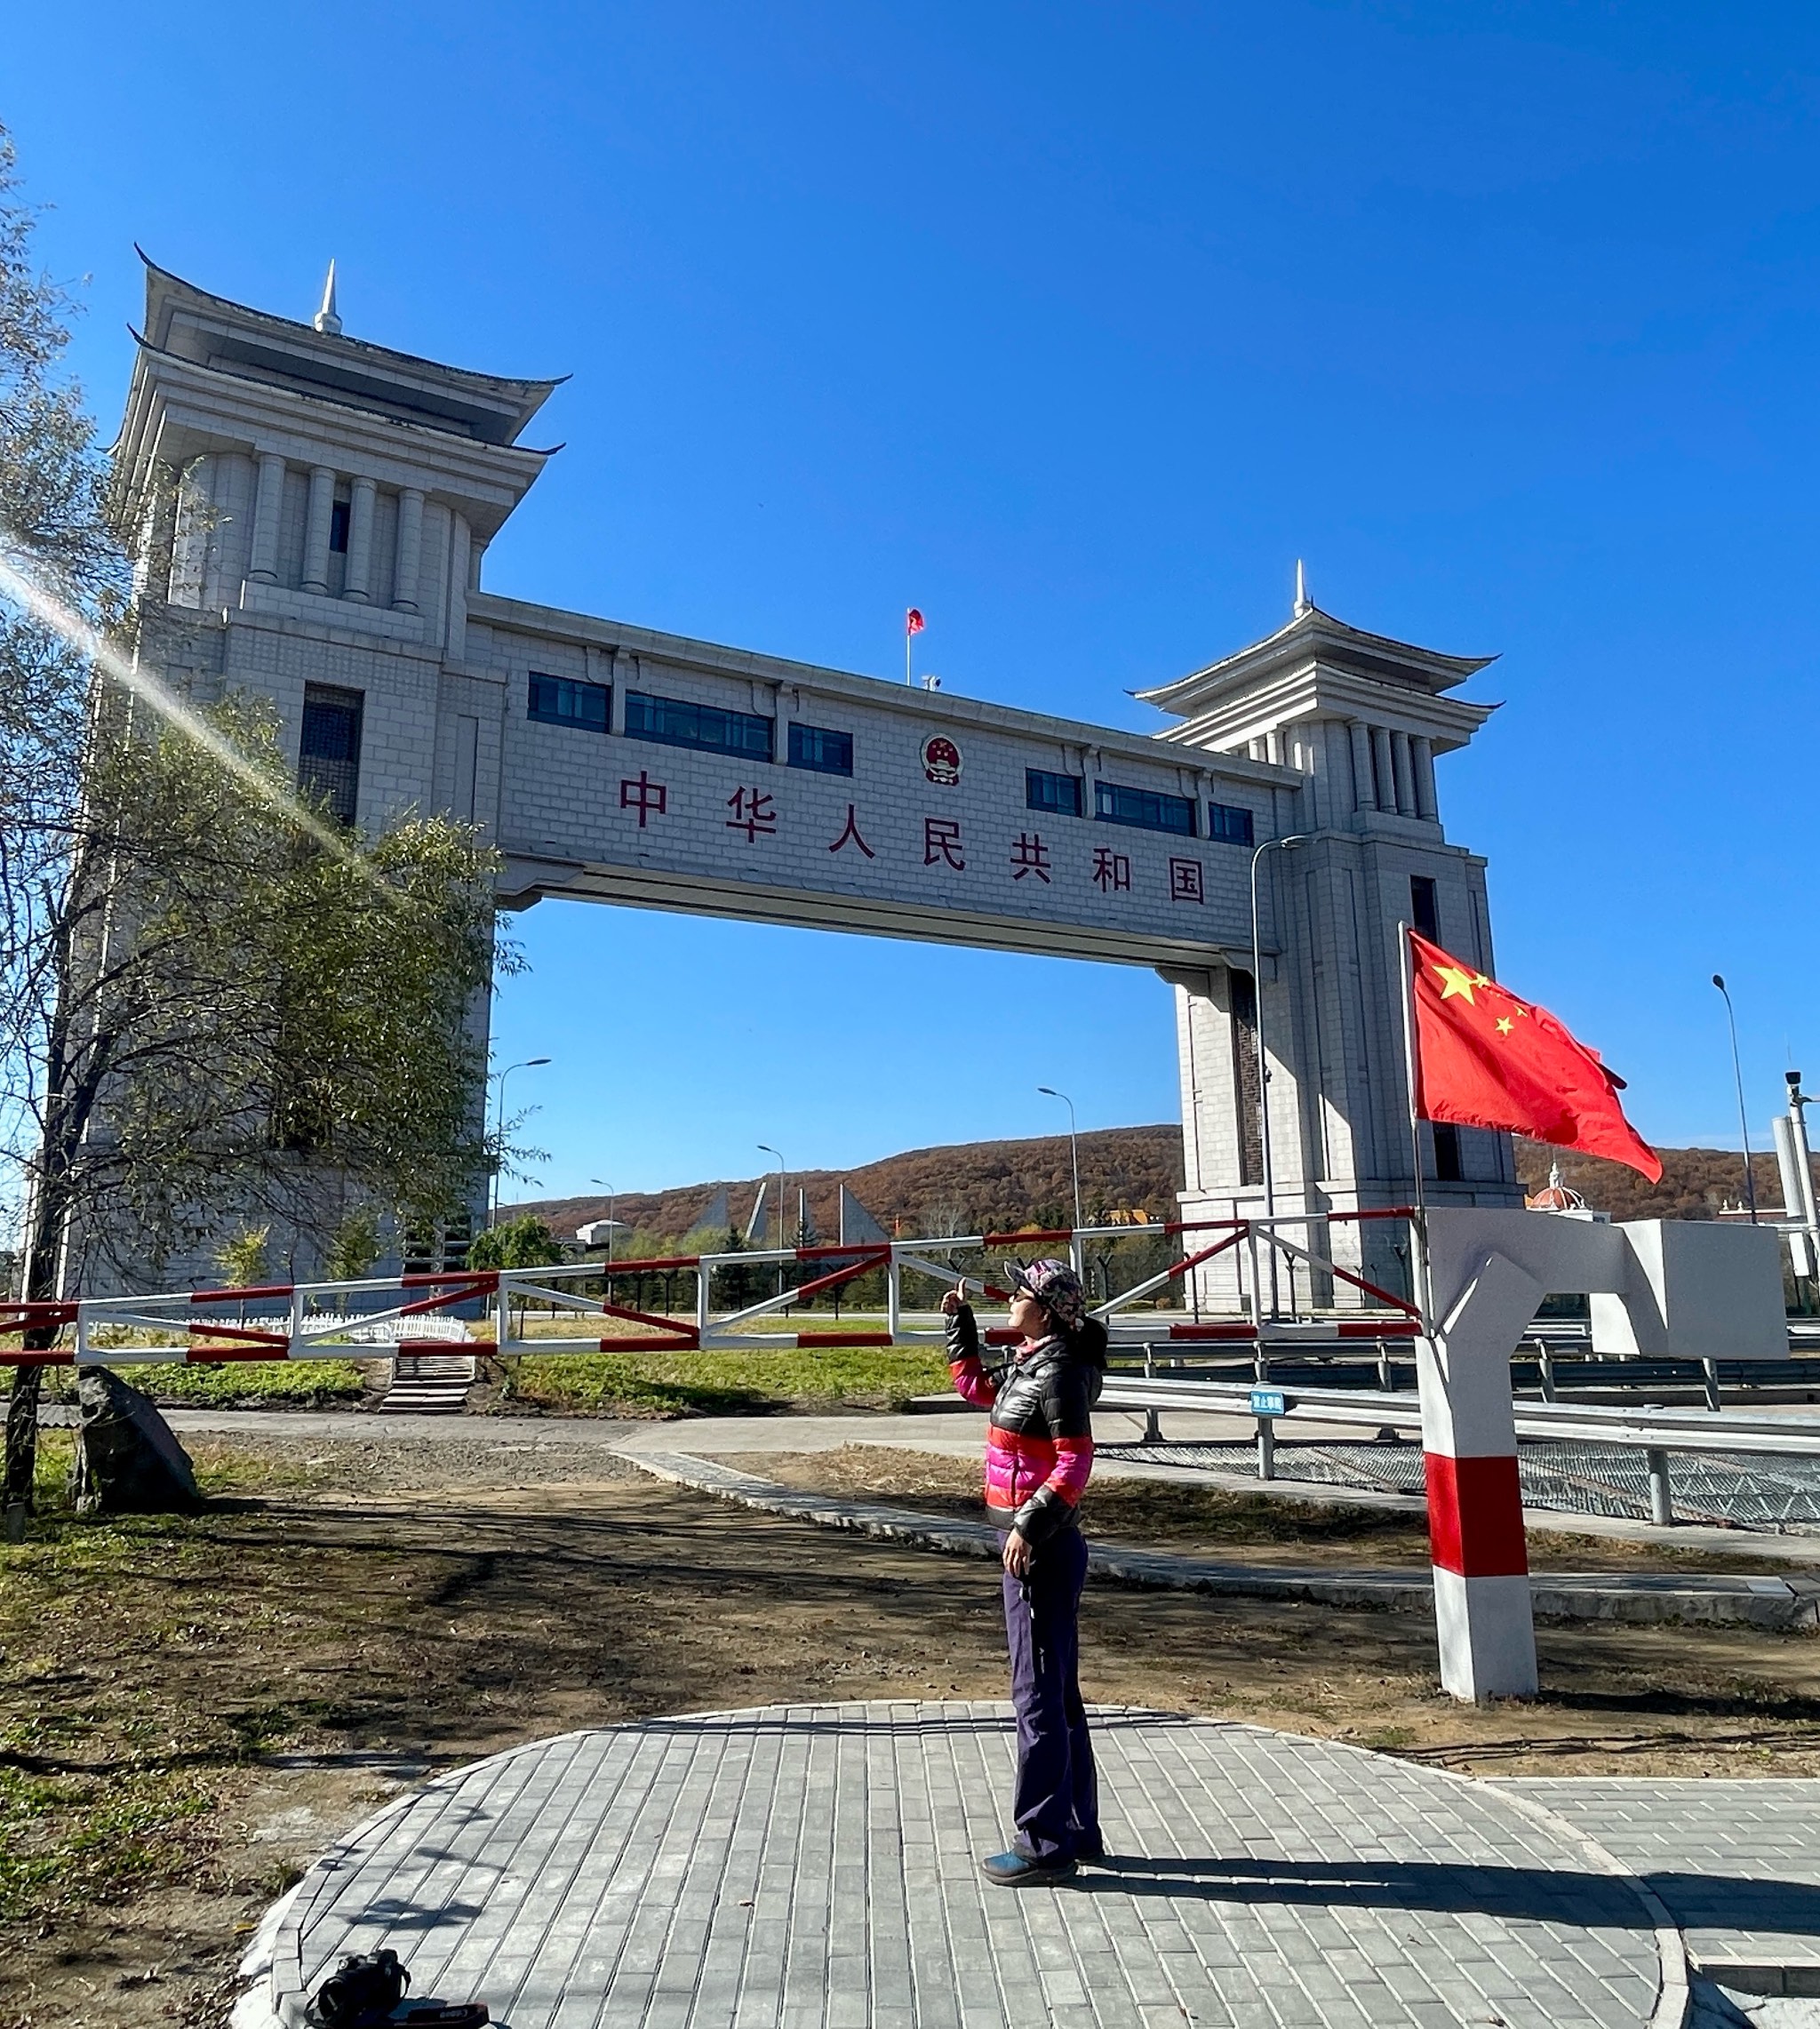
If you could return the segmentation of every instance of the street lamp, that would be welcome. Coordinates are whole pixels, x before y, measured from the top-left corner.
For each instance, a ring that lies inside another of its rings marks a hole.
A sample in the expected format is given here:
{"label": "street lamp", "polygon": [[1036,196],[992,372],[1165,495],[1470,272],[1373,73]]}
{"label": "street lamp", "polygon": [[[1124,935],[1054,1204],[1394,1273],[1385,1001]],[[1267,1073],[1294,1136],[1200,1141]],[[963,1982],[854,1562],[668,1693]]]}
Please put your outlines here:
{"label": "street lamp", "polygon": [[1312,835],[1292,835],[1260,843],[1251,853],[1249,879],[1255,1042],[1259,1090],[1258,1099],[1260,1148],[1266,1218],[1274,1217],[1274,1198],[1268,1087],[1268,1073],[1264,1012],[1265,1005],[1261,971],[1258,876],[1260,860],[1265,852],[1292,847],[1309,841]]}
{"label": "street lamp", "polygon": [[[507,1066],[496,1074],[497,1092],[496,1096],[495,1134],[503,1134],[505,1085],[509,1075],[517,1069],[547,1066],[552,1060],[548,1056],[543,1056]],[[492,1172],[489,1222],[490,1226],[497,1223],[499,1165],[496,1162]]]}
{"label": "street lamp", "polygon": [[[769,1145],[758,1144],[760,1151],[773,1155],[777,1160],[778,1174],[778,1208],[779,1240],[782,1243],[785,1228],[785,1187],[786,1177],[784,1159],[780,1152]],[[782,1295],[785,1286],[785,1265],[780,1261],[778,1266],[778,1294]]]}
{"label": "street lamp", "polygon": [[1721,994],[1727,1007],[1744,1152],[1744,1170],[1745,1201],[1752,1224],[1759,1223],[1752,1164],[1746,1105],[1743,1083],[1736,1022],[1732,1002],[1723,976],[1716,972],[1712,977],[1713,985]]}
{"label": "street lamp", "polygon": [[589,1181],[601,1186],[608,1191],[609,1205],[606,1262],[611,1265],[612,1259],[616,1194],[613,1186],[606,1180],[592,1176]]}
{"label": "street lamp", "polygon": [[1070,1096],[1053,1088],[1038,1087],[1039,1094],[1058,1098],[1068,1107],[1070,1123],[1069,1131],[1074,1209],[1074,1226],[1077,1235],[1082,1225],[1080,1189],[1074,1106]]}

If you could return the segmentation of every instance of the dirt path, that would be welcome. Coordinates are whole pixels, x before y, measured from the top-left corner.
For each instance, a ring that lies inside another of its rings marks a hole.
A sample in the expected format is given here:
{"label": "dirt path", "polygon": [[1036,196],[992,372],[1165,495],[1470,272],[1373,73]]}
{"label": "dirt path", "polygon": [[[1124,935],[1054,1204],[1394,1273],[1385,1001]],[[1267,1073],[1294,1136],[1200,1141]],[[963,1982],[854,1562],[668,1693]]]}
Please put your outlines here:
{"label": "dirt path", "polygon": [[[991,1569],[762,1517],[654,1482],[590,1444],[512,1451],[360,1434],[345,1438],[196,1442],[198,1465],[228,1501],[200,1519],[69,1526],[0,1561],[0,2022],[7,2029],[226,2021],[234,1959],[261,1910],[329,1839],[422,1772],[579,1724],[778,1700],[1004,1694],[998,1586]],[[1459,1769],[1592,1773],[1820,1773],[1820,1642],[1737,1631],[1588,1626],[1543,1631],[1544,1699],[1479,1712],[1444,1700],[1433,1685],[1433,1631],[1425,1619],[1095,1587],[1086,1608],[1086,1689],[1092,1698],[1225,1715],[1360,1741]]]}
{"label": "dirt path", "polygon": [[[1084,1526],[1094,1539],[1223,1561],[1284,1565],[1431,1568],[1426,1522],[1419,1513],[1333,1502],[1315,1506],[1195,1484],[1096,1476],[1083,1511]],[[795,1453],[773,1450],[713,1452],[715,1462],[804,1491],[893,1502],[930,1514],[977,1521],[982,1514],[978,1458],[949,1457],[873,1442]],[[1720,1554],[1653,1540],[1531,1530],[1528,1537],[1531,1570],[1558,1572],[1701,1571],[1776,1576],[1788,1567],[1751,1546],[1736,1554]],[[676,1434],[677,1450],[688,1449],[686,1428]]]}

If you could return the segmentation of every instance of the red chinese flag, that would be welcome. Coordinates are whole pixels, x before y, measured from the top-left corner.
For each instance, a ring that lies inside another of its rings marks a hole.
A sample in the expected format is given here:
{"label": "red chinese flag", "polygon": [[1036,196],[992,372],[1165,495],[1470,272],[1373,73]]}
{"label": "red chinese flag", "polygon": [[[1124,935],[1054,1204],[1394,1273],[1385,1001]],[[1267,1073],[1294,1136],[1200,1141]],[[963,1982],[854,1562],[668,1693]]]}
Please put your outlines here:
{"label": "red chinese flag", "polygon": [[925,625],[924,618],[920,610],[914,608],[906,610],[906,635],[913,635],[924,630]]}
{"label": "red chinese flag", "polygon": [[1625,1119],[1616,1095],[1624,1083],[1543,1007],[1523,1002],[1476,970],[1411,932],[1417,1048],[1416,1093],[1419,1118],[1522,1133],[1536,1139],[1623,1162],[1657,1181],[1663,1164]]}

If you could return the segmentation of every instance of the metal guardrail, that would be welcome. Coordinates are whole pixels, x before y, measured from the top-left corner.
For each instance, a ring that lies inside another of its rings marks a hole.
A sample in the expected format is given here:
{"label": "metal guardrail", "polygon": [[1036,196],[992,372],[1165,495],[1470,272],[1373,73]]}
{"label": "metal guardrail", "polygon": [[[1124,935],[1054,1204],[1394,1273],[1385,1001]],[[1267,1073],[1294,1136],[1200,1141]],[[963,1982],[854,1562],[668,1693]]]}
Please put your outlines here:
{"label": "metal guardrail", "polygon": [[[1696,1452],[1820,1458],[1820,1418],[1777,1418],[1734,1410],[1661,1410],[1629,1406],[1519,1402],[1514,1412],[1518,1439],[1595,1443],[1644,1451],[1648,1476],[1652,1521],[1665,1527],[1674,1520],[1667,1463],[1671,1454]],[[1161,1441],[1160,1415],[1169,1411],[1225,1414],[1250,1418],[1257,1426],[1258,1477],[1274,1479],[1275,1425],[1293,1419],[1420,1433],[1422,1421],[1419,1396],[1413,1393],[1309,1387],[1260,1389],[1256,1384],[1111,1375],[1103,1386],[1099,1407],[1145,1411],[1146,1438]],[[1273,1396],[1281,1406],[1259,1414],[1257,1405],[1259,1394]]]}

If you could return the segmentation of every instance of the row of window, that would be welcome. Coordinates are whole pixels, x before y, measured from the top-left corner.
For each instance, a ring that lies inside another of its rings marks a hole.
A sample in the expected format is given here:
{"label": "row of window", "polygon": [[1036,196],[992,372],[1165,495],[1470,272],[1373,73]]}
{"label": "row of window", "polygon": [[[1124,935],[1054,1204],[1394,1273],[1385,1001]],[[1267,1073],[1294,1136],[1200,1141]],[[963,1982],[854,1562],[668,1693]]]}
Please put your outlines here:
{"label": "row of window", "polygon": [[[774,757],[774,722],[770,717],[627,691],[624,733],[628,738],[770,763]],[[1094,783],[1094,818],[1100,821],[1190,837],[1199,835],[1196,803],[1191,799],[1106,782]],[[611,686],[533,672],[530,679],[530,718],[605,733],[611,730]],[[850,733],[791,721],[788,725],[788,766],[846,777],[853,773],[853,739]],[[1084,816],[1084,781],[1075,775],[1026,769],[1026,806],[1050,815]],[[1215,803],[1209,805],[1208,837],[1249,847],[1255,838],[1251,811]]]}
{"label": "row of window", "polygon": [[[1197,805],[1192,799],[1101,781],[1094,783],[1094,816],[1097,820],[1185,836],[1198,836]],[[1084,814],[1084,781],[1070,774],[1026,769],[1026,807],[1047,813],[1079,818]],[[1215,803],[1209,804],[1208,836],[1212,840],[1249,846],[1254,843],[1254,814],[1248,809]]]}
{"label": "row of window", "polygon": [[[769,717],[629,691],[626,697],[625,737],[670,746],[722,754],[769,763],[774,758],[774,721]],[[529,716],[533,720],[603,733],[611,731],[611,686],[534,672],[530,678]],[[788,728],[788,766],[850,776],[853,766],[853,737],[842,731],[792,722]]]}
{"label": "row of window", "polygon": [[[341,822],[352,824],[355,815],[363,699],[359,691],[314,683],[306,687],[301,734],[301,779],[306,790],[325,799]],[[773,756],[772,719],[627,691],[627,737],[770,762]],[[1103,782],[1094,783],[1097,820],[1188,836],[1197,835],[1196,804],[1188,799]],[[611,729],[611,687],[532,672],[528,715],[534,720],[605,733]],[[788,729],[788,766],[850,777],[854,770],[851,734],[791,721]],[[1029,769],[1026,772],[1026,807],[1047,814],[1080,818],[1084,814],[1084,780],[1071,774]],[[1249,809],[1210,803],[1208,837],[1249,847],[1253,844],[1253,817]],[[1433,881],[1412,878],[1412,917],[1418,934],[1437,938]]]}

